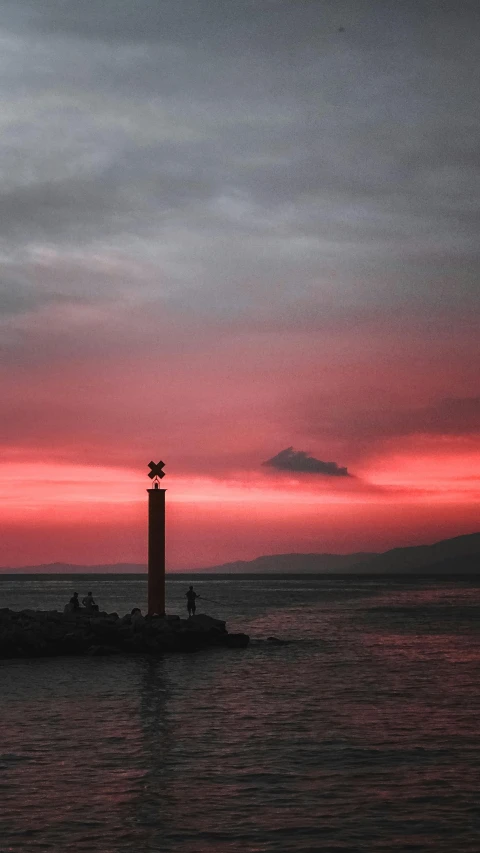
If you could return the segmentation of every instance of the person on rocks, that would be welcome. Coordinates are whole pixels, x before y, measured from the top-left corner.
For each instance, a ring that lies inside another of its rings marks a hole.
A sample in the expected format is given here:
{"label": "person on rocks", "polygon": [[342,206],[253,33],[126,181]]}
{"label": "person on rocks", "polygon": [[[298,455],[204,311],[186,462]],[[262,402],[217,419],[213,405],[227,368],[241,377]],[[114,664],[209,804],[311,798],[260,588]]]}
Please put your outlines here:
{"label": "person on rocks", "polygon": [[69,602],[71,612],[72,611],[76,611],[80,609],[80,605],[77,592],[74,592]]}
{"label": "person on rocks", "polygon": [[90,611],[98,611],[99,609],[98,605],[94,601],[93,595],[90,590],[84,598],[83,597],[82,603],[85,608]]}
{"label": "person on rocks", "polygon": [[196,599],[201,597],[194,591],[192,584],[189,588],[185,595],[187,599],[187,608],[189,617],[195,615],[196,609]]}

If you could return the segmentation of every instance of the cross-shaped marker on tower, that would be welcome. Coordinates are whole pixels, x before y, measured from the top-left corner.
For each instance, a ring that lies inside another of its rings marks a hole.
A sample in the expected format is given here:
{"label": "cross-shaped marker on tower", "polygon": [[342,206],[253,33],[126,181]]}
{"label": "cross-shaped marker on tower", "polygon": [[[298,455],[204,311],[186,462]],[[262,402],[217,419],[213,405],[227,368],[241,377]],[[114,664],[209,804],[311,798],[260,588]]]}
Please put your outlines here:
{"label": "cross-shaped marker on tower", "polygon": [[152,470],[148,474],[149,478],[154,479],[155,477],[162,478],[165,476],[165,472],[162,470],[165,464],[163,461],[159,461],[157,464],[152,461],[147,466]]}

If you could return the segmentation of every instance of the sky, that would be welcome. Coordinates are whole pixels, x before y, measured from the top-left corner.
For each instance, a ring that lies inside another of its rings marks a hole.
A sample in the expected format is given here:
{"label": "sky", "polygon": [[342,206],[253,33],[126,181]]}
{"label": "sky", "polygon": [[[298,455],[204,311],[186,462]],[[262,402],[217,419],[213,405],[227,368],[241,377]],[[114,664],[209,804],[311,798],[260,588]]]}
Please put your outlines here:
{"label": "sky", "polygon": [[480,120],[478,112],[480,8],[475,0],[78,0],[0,0],[0,401],[0,512],[3,567],[62,561],[78,564],[146,561],[147,463],[163,459],[167,476],[167,565],[171,570],[212,565],[267,553],[376,550],[431,541],[480,529],[480,406],[479,283]]}

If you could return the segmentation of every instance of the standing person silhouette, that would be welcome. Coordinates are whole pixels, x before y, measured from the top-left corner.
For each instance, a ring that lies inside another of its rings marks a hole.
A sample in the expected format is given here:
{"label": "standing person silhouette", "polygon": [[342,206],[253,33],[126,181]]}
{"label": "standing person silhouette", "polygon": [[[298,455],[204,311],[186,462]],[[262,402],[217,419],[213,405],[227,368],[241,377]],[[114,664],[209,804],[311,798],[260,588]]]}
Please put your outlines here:
{"label": "standing person silhouette", "polygon": [[196,599],[201,597],[194,591],[192,584],[189,589],[185,594],[187,601],[187,608],[189,617],[195,615],[196,609]]}

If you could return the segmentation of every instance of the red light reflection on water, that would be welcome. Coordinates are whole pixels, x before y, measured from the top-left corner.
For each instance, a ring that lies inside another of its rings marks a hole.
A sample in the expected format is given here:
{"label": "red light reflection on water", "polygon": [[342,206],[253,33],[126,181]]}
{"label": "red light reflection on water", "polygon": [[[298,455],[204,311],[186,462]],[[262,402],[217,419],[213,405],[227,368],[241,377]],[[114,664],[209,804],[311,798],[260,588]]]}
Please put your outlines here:
{"label": "red light reflection on water", "polygon": [[[136,761],[141,735],[138,724],[133,723],[139,706],[136,697],[123,696],[121,700],[121,714],[106,690],[100,692],[98,683],[90,684],[78,674],[79,664],[76,659],[70,674],[65,663],[64,698],[48,693],[48,663],[45,683],[39,688],[38,680],[44,661],[32,667],[30,674],[24,671],[23,679],[30,682],[32,690],[19,701],[10,701],[10,717],[3,717],[0,733],[0,763],[5,790],[3,832],[22,843],[39,836],[52,847],[71,832],[87,847],[89,842],[95,850],[107,816],[109,824],[115,822],[117,814],[119,826],[125,808],[136,796],[145,774]],[[76,687],[74,672],[79,676]]]}
{"label": "red light reflection on water", "polygon": [[388,633],[382,632],[380,637],[378,633],[366,633],[362,635],[362,640],[365,646],[376,656],[394,659],[399,657],[414,661],[425,661],[442,660],[458,663],[476,660],[480,660],[480,647],[472,648],[471,637],[454,634],[422,634]]}
{"label": "red light reflection on water", "polygon": [[368,676],[366,684],[368,690],[360,697],[354,695],[343,712],[350,714],[351,734],[361,741],[365,739],[378,743],[389,742],[394,749],[429,749],[433,740],[448,749],[461,738],[475,738],[478,731],[477,709],[478,701],[477,686],[471,675],[471,668],[462,665],[480,661],[480,647],[472,645],[472,635],[457,633],[415,633],[381,630],[361,633],[362,655]]}

